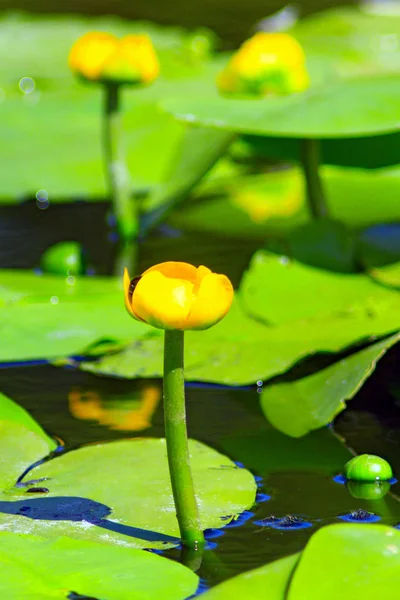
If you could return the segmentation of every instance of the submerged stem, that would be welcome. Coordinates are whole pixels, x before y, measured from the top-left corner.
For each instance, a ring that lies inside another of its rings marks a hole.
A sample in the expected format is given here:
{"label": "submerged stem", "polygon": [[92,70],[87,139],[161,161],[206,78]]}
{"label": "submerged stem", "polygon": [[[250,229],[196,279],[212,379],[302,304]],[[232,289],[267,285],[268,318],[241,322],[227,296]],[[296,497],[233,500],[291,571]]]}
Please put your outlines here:
{"label": "submerged stem", "polygon": [[184,332],[177,330],[165,331],[164,360],[164,407],[165,429],[170,476],[173,494],[182,542],[185,547],[202,550],[204,544],[204,537],[201,529],[190,464],[187,435],[184,384],[183,354],[184,348]]}
{"label": "submerged stem", "polygon": [[306,183],[308,203],[312,214],[315,219],[327,218],[328,214],[328,210],[319,173],[320,157],[320,142],[316,139],[303,139],[301,142],[301,157]]}
{"label": "submerged stem", "polygon": [[104,84],[104,157],[108,180],[109,193],[111,198],[113,213],[115,217],[119,238],[119,246],[115,269],[115,275],[121,275],[125,266],[134,274],[136,270],[136,249],[138,230],[138,216],[134,201],[132,200],[128,170],[124,158],[122,144],[122,130],[120,108],[120,85],[116,84]]}

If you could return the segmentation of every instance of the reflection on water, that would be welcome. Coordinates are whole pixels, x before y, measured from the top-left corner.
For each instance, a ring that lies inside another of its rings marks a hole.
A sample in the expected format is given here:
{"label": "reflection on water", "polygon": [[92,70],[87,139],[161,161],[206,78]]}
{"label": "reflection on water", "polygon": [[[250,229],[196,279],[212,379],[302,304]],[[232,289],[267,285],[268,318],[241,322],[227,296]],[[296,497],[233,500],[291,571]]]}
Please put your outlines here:
{"label": "reflection on water", "polygon": [[94,421],[114,431],[142,431],[151,427],[151,421],[162,394],[161,384],[148,382],[144,380],[139,380],[135,382],[137,389],[131,391],[127,397],[110,397],[97,390],[87,390],[74,386],[68,394],[69,411],[74,418],[89,421]]}

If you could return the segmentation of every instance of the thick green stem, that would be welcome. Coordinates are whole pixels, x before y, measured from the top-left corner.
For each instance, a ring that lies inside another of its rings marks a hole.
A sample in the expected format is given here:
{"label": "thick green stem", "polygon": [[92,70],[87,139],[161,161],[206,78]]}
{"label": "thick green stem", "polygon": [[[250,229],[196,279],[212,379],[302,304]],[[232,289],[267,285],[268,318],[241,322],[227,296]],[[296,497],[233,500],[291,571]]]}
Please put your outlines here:
{"label": "thick green stem", "polygon": [[138,225],[138,216],[134,201],[131,197],[129,174],[125,163],[122,145],[122,130],[120,108],[120,86],[116,84],[104,84],[104,157],[108,180],[109,191],[111,199],[113,213],[115,217],[119,236],[119,248],[115,268],[115,274],[121,275],[125,266],[132,273],[136,273],[136,264]]}
{"label": "thick green stem", "polygon": [[165,331],[164,360],[164,412],[166,441],[171,483],[178,521],[183,545],[189,548],[202,550],[204,544],[204,538],[200,523],[189,459],[186,419],[183,358],[184,348],[184,332],[176,330]]}
{"label": "thick green stem", "polygon": [[306,181],[307,197],[311,213],[315,219],[327,218],[328,214],[328,210],[319,173],[320,157],[320,142],[316,139],[303,139],[301,142],[301,158]]}

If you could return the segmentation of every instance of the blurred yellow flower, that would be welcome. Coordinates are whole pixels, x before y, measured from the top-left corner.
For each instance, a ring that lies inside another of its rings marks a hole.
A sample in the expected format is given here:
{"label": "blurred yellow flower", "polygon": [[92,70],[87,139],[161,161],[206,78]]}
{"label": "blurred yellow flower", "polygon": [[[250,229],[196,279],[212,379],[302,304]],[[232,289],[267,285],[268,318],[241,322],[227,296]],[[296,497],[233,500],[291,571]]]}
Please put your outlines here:
{"label": "blurred yellow flower", "polygon": [[114,400],[101,397],[97,392],[92,390],[84,391],[74,387],[68,394],[69,410],[75,419],[94,421],[112,430],[125,431],[141,431],[151,427],[151,420],[161,398],[161,388],[157,385],[145,382],[139,382],[139,388],[133,393],[130,398]]}
{"label": "blurred yellow flower", "polygon": [[272,172],[258,178],[253,186],[244,184],[241,186],[236,186],[229,190],[229,196],[233,204],[245,212],[254,223],[261,224],[273,218],[286,217],[292,216],[300,211],[304,203],[304,182],[302,174],[298,169],[291,169],[289,170]]}
{"label": "blurred yellow flower", "polygon": [[156,265],[145,271],[142,276],[131,280],[126,269],[124,275],[124,283],[125,305],[132,317],[145,322],[157,328],[171,330],[205,330],[218,322],[228,313],[233,299],[233,289],[230,280],[224,275],[212,273],[210,269],[203,266],[196,267],[190,264],[182,262],[165,262]]}
{"label": "blurred yellow flower", "polygon": [[119,39],[111,34],[99,32],[91,32],[84,35],[75,42],[69,54],[69,65],[72,71],[88,80],[112,81],[118,83],[149,84],[159,75],[159,62],[150,38],[146,35],[129,35]]}
{"label": "blurred yellow flower", "polygon": [[225,68],[219,75],[217,79],[217,84],[220,91],[225,94],[260,96],[271,94],[279,95],[304,91],[309,85],[309,78],[306,66],[305,56],[301,46],[290,34],[280,33],[269,33],[261,32],[244,42],[237,52],[233,55]]}

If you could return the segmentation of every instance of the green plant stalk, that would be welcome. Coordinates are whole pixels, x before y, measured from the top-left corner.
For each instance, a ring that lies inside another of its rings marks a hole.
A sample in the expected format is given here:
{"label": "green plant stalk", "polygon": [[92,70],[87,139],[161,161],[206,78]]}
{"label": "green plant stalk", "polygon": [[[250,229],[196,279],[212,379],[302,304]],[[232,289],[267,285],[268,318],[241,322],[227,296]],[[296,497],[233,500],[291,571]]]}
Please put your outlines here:
{"label": "green plant stalk", "polygon": [[182,543],[186,547],[201,551],[204,546],[204,537],[201,527],[190,465],[187,434],[184,382],[184,332],[177,330],[166,330],[164,346],[164,408],[165,432],[170,476],[177,517],[179,525]]}
{"label": "green plant stalk", "polygon": [[306,182],[307,199],[312,216],[316,219],[327,218],[329,214],[319,173],[320,159],[320,142],[316,139],[303,139],[301,142],[301,159]]}
{"label": "green plant stalk", "polygon": [[109,192],[111,199],[113,213],[115,217],[119,239],[119,245],[114,269],[115,275],[122,275],[125,266],[132,274],[136,273],[137,246],[137,240],[139,228],[139,217],[137,209],[132,198],[128,170],[124,158],[122,143],[123,133],[122,129],[120,105],[120,94],[121,86],[117,83],[104,83],[104,134],[103,138],[104,148],[104,157],[108,181]]}

